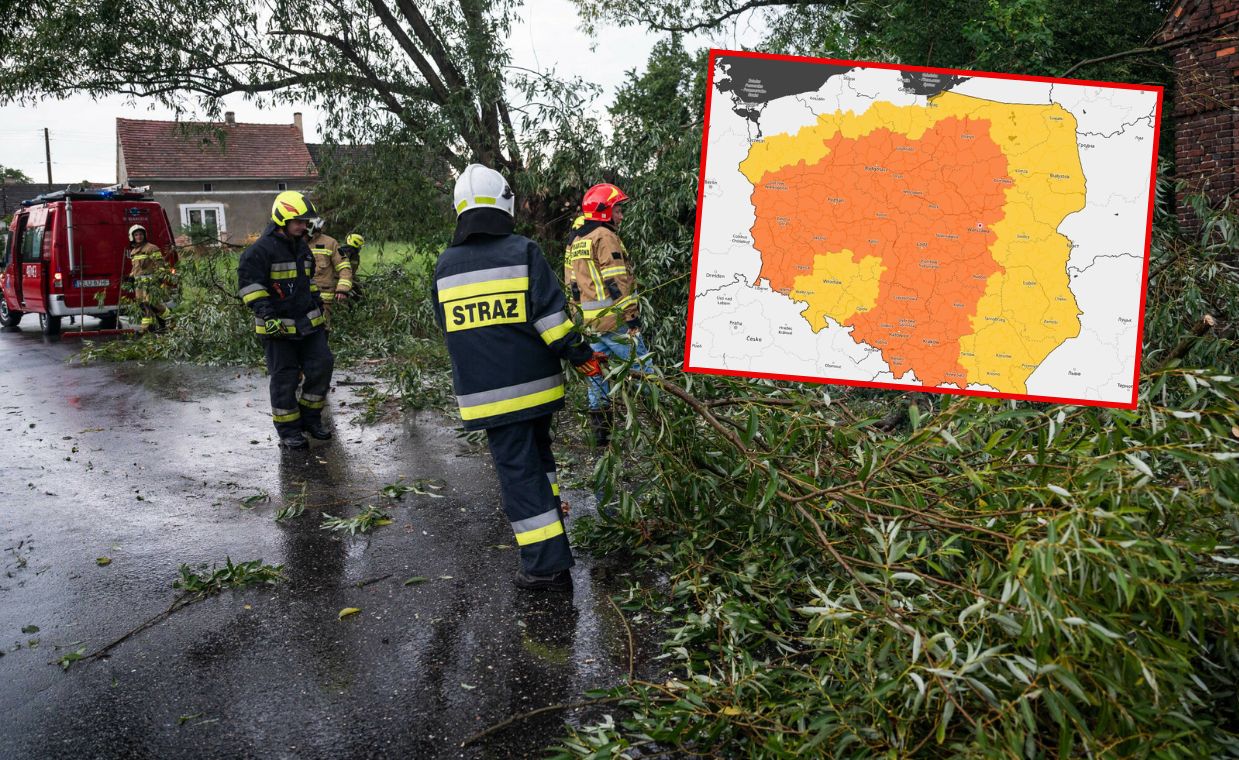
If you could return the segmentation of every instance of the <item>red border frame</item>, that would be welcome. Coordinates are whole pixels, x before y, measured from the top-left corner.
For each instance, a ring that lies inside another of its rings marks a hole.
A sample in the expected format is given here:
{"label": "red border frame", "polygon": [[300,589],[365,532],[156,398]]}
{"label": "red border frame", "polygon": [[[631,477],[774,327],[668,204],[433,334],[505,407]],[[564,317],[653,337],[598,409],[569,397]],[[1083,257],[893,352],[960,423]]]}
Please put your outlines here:
{"label": "red border frame", "polygon": [[[698,183],[698,192],[684,358],[684,372],[768,379],[981,397],[1127,409],[1135,409],[1138,403],[1139,381],[1143,342],[1152,228],[1164,88],[1156,86],[952,69],[738,51],[713,48],[709,50],[705,105],[705,113]],[[715,65],[719,56],[850,65],[858,67],[991,78],[1150,91],[1157,93],[1141,294],[1131,401],[1125,404],[1106,401],[1004,393],[989,391],[933,387],[905,384],[825,378],[708,368],[693,367],[690,360],[701,225]]]}

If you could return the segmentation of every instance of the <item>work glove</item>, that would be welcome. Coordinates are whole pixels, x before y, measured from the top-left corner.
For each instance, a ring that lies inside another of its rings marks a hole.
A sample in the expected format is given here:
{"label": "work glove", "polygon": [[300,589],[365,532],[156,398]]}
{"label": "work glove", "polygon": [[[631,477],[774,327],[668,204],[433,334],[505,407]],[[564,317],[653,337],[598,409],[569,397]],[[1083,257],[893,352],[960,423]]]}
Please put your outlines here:
{"label": "work glove", "polygon": [[338,291],[334,294],[335,296],[335,302],[342,302],[347,301],[349,297],[349,293],[345,291]]}
{"label": "work glove", "polygon": [[270,318],[265,321],[265,327],[268,335],[284,335],[288,333],[287,328],[281,320],[276,318]]}
{"label": "work glove", "polygon": [[591,357],[583,363],[576,365],[576,369],[584,376],[589,377],[597,377],[602,375],[603,371],[603,366],[607,361],[607,355],[601,352],[595,351]]}

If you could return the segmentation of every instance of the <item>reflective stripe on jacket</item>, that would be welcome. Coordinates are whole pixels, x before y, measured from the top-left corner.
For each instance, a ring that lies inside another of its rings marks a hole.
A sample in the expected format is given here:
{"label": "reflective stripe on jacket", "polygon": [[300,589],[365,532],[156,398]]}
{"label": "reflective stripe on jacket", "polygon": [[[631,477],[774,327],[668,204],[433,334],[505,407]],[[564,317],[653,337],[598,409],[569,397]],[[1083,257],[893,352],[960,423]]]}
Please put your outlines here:
{"label": "reflective stripe on jacket", "polygon": [[353,281],[353,271],[351,263],[341,251],[338,241],[327,235],[321,233],[309,241],[308,245],[314,258],[315,268],[314,283],[322,293],[351,292]]}
{"label": "reflective stripe on jacket", "polygon": [[164,261],[162,252],[159,247],[148,242],[140,246],[130,246],[125,253],[131,264],[130,275],[136,279],[150,276],[157,271]]}
{"label": "reflective stripe on jacket", "polygon": [[567,316],[565,298],[541,250],[533,241],[518,235],[473,234],[445,250],[437,261],[432,289],[437,321],[443,329],[452,365],[454,386],[463,426],[470,430],[490,428],[534,418],[554,412],[563,406],[564,386],[561,358],[576,363],[587,361],[592,352]]}
{"label": "reflective stripe on jacket", "polygon": [[266,321],[273,318],[279,319],[290,329],[287,338],[298,339],[322,329],[321,300],[313,288],[314,262],[306,242],[301,238],[293,240],[282,236],[280,227],[270,223],[262,236],[242,253],[238,263],[238,295],[254,314],[255,334],[267,336]]}
{"label": "reflective stripe on jacket", "polygon": [[640,325],[635,280],[629,267],[628,254],[621,240],[611,225],[598,222],[587,222],[575,235],[568,247],[565,257],[565,283],[571,295],[571,302],[581,313],[583,323],[590,332],[604,333],[615,331],[624,323],[634,327]]}

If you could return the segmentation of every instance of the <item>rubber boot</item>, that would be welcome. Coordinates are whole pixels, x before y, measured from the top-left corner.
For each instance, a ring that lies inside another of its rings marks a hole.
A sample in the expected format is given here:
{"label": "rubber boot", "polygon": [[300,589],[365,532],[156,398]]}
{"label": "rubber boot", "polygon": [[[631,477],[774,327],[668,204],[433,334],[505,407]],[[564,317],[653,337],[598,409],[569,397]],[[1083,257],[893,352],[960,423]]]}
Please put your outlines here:
{"label": "rubber boot", "polygon": [[589,411],[589,421],[592,444],[595,448],[602,448],[609,445],[613,419],[613,412],[610,408]]}

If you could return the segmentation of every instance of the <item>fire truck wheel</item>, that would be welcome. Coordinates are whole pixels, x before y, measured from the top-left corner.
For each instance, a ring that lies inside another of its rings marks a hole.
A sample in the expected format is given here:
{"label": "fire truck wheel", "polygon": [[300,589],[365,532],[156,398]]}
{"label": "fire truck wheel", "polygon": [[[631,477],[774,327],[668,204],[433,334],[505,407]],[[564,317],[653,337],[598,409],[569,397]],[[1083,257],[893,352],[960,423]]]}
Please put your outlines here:
{"label": "fire truck wheel", "polygon": [[16,328],[24,315],[22,312],[9,309],[2,296],[0,296],[0,327],[9,328]]}
{"label": "fire truck wheel", "polygon": [[59,335],[61,326],[61,317],[43,313],[39,313],[41,331],[45,335]]}
{"label": "fire truck wheel", "polygon": [[118,315],[115,311],[107,314],[99,316],[99,329],[104,330],[109,330],[116,329],[118,325]]}

